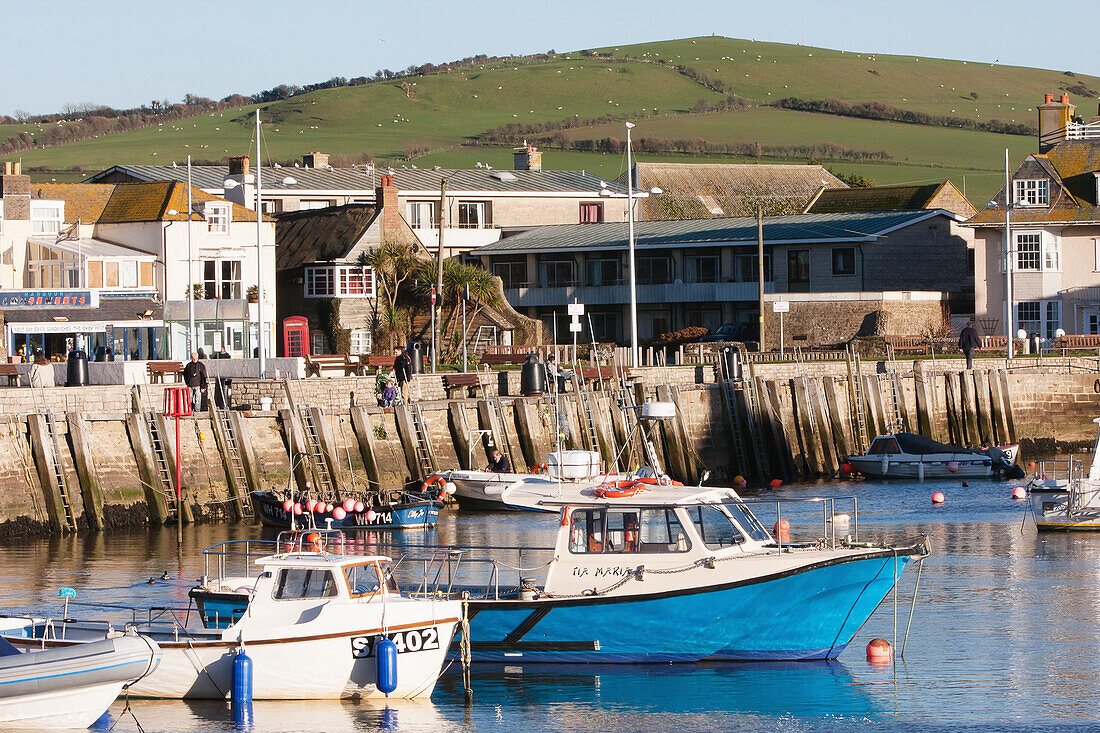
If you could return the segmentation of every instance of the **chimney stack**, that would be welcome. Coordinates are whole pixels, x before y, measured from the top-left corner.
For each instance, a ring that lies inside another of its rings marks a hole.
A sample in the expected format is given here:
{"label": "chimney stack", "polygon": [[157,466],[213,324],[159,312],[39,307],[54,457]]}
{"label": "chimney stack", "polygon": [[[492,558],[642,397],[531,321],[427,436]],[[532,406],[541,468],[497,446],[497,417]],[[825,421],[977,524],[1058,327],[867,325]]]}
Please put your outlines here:
{"label": "chimney stack", "polygon": [[514,170],[537,171],[542,171],[542,165],[541,160],[542,154],[534,145],[528,145],[525,140],[523,147],[518,147],[513,149],[514,155]]}
{"label": "chimney stack", "polygon": [[1055,102],[1053,94],[1044,94],[1044,104],[1038,106],[1039,138],[1039,153],[1045,153],[1065,139],[1065,129],[1072,120],[1076,107],[1069,102],[1069,96],[1065,94],[1061,95],[1059,101]]}
{"label": "chimney stack", "polygon": [[303,155],[303,165],[308,168],[323,168],[328,166],[329,154],[314,151]]}
{"label": "chimney stack", "polygon": [[384,239],[388,234],[397,232],[401,225],[401,217],[398,205],[398,190],[394,183],[394,177],[390,175],[381,175],[379,179],[379,185],[376,190],[376,206],[381,209],[382,235]]}
{"label": "chimney stack", "polygon": [[30,199],[31,189],[29,176],[21,174],[21,164],[17,161],[5,161],[2,175],[0,175],[0,198],[3,202],[3,218],[10,221],[30,221]]}
{"label": "chimney stack", "polygon": [[229,158],[229,176],[247,176],[250,171],[250,160],[248,156],[237,156]]}

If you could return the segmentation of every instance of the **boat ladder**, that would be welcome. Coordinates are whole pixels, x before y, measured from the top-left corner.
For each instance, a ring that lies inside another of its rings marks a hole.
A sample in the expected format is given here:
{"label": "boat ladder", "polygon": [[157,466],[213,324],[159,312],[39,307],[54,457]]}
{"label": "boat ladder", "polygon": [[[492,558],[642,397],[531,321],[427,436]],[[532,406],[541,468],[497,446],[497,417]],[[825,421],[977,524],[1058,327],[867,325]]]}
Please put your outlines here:
{"label": "boat ladder", "polygon": [[322,497],[336,497],[336,488],[324,456],[317,426],[314,421],[310,408],[303,404],[298,409],[306,444],[306,450],[317,485],[318,495]]}
{"label": "boat ladder", "polygon": [[46,410],[41,413],[43,415],[49,439],[49,445],[45,446],[47,450],[47,461],[57,484],[63,510],[63,515],[64,526],[70,531],[77,531],[77,524],[69,497],[67,478],[63,467],[60,440],[52,411]]}
{"label": "boat ladder", "polygon": [[[638,404],[632,388],[626,386],[625,371],[624,369],[623,380],[622,400],[627,418],[628,436],[637,431],[642,447],[642,458],[652,468],[660,474],[660,463],[656,453],[656,449],[651,439],[646,426],[639,416],[638,409]],[[629,436],[626,442],[630,442]],[[629,465],[625,467],[629,470]]]}
{"label": "boat ladder", "polygon": [[416,458],[421,474],[421,480],[426,480],[436,469],[436,461],[433,447],[429,438],[426,425],[418,402],[411,402],[410,407],[411,424],[415,448]]}
{"label": "boat ladder", "polygon": [[232,480],[239,498],[238,505],[242,518],[253,518],[253,512],[252,502],[249,497],[250,491],[237,440],[228,411],[215,405],[212,407],[215,427],[219,431],[226,452]]}
{"label": "boat ladder", "polygon": [[178,502],[176,498],[176,491],[174,471],[169,463],[163,435],[162,435],[155,410],[145,410],[143,414],[150,437],[153,457],[157,475],[160,481],[160,490],[168,497],[167,508],[169,520],[175,518],[178,511]]}
{"label": "boat ladder", "polygon": [[759,471],[761,481],[765,481],[771,473],[771,470],[763,438],[763,429],[761,423],[762,410],[758,384],[755,374],[753,363],[748,357],[747,353],[743,353],[743,362],[747,364],[749,375],[746,386],[749,405],[748,423],[756,459],[756,465]]}
{"label": "boat ladder", "polygon": [[852,426],[854,432],[855,454],[862,454],[868,449],[868,436],[864,408],[864,394],[859,356],[850,345],[846,359],[849,388],[849,407]]}

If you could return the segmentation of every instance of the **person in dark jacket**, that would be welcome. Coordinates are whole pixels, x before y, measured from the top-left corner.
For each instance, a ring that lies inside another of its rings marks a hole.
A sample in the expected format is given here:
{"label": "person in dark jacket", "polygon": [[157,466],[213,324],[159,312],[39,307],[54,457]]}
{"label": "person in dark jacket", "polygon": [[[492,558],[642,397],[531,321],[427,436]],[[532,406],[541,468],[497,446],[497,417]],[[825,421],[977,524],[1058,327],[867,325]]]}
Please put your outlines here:
{"label": "person in dark jacket", "polygon": [[490,456],[491,460],[486,470],[493,473],[511,473],[511,469],[510,462],[507,456],[503,455],[499,449],[493,449]]}
{"label": "person in dark jacket", "polygon": [[205,364],[199,360],[199,356],[196,352],[191,354],[191,359],[184,368],[183,373],[184,382],[190,390],[193,412],[199,412],[202,406],[202,402],[207,390],[208,380]]}
{"label": "person in dark jacket", "polygon": [[968,322],[967,326],[961,332],[958,343],[958,348],[965,354],[967,365],[967,369],[973,369],[973,356],[975,351],[981,346],[982,342],[972,322]]}
{"label": "person in dark jacket", "polygon": [[406,403],[410,401],[412,370],[412,361],[404,349],[399,346],[395,346],[393,350],[395,355],[394,364],[394,371],[399,389],[401,393],[402,399]]}

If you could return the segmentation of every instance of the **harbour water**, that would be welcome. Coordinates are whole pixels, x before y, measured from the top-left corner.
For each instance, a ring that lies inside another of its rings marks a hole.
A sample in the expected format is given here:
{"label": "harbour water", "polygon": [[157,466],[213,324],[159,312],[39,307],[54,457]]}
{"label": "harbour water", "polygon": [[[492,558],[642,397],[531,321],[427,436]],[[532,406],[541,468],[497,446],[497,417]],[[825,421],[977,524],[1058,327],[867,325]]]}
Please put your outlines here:
{"label": "harbour water", "polygon": [[[973,728],[1012,729],[1100,726],[1100,537],[1086,534],[1037,535],[1024,505],[1008,498],[1014,483],[944,481],[919,484],[858,482],[784,487],[767,497],[858,496],[860,539],[901,540],[922,533],[930,535],[935,553],[925,562],[904,660],[885,666],[869,665],[862,650],[871,637],[895,638],[895,602],[888,597],[836,663],[704,664],[661,666],[586,666],[478,665],[473,670],[473,706],[465,710],[459,671],[452,666],[428,703],[396,701],[388,706],[330,702],[255,702],[255,731],[427,730],[781,730],[785,731]],[[203,572],[201,549],[223,539],[262,536],[258,527],[206,525],[185,528],[184,546],[178,550],[173,528],[21,541],[0,545],[0,562],[7,576],[0,588],[0,606],[6,610],[59,609],[56,592],[63,586],[76,588],[79,600],[128,605],[187,606],[187,589]],[[557,522],[549,515],[462,512],[447,509],[435,530],[404,533],[403,539],[412,543],[551,545]],[[118,731],[155,730],[234,731],[228,704],[133,700],[131,718],[120,701],[110,709]],[[812,506],[802,515],[789,514],[794,541],[821,536],[821,508]],[[900,584],[896,607],[898,647],[903,638],[917,573],[908,571]],[[937,489],[947,494],[947,504],[933,508],[928,497]],[[309,674],[311,660],[305,660],[287,674]],[[761,518],[773,522],[770,508],[760,507]],[[615,623],[613,606],[606,622]]]}

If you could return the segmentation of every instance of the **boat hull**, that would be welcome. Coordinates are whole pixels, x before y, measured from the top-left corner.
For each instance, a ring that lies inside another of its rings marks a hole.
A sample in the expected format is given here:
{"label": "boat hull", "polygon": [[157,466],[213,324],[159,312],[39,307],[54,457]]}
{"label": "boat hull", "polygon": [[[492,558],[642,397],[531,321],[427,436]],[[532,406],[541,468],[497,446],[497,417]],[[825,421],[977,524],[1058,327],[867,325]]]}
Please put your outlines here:
{"label": "boat hull", "polygon": [[654,663],[691,662],[706,659],[741,660],[799,660],[836,658],[894,585],[895,578],[903,572],[910,558],[904,554],[880,553],[838,559],[802,567],[774,575],[721,586],[645,596],[570,599],[564,600],[544,599],[528,602],[472,602],[471,637],[473,659],[487,662],[528,661],[556,663]]}
{"label": "boat hull", "polygon": [[[346,531],[386,529],[414,529],[434,527],[443,504],[438,501],[422,500],[399,504],[391,504],[374,506],[375,518],[370,521],[366,512],[350,512],[342,519],[336,519],[331,512],[314,512],[312,518],[313,526],[328,527],[331,519],[331,528]],[[254,495],[254,505],[263,525],[285,529],[291,526],[291,513],[284,509],[281,501],[274,495],[266,492]],[[299,516],[297,523],[300,528],[304,520]]]}
{"label": "boat hull", "polygon": [[[918,478],[922,476],[926,478],[987,478],[993,475],[992,461],[988,458],[960,457],[935,458],[922,460],[910,457],[890,456],[885,462],[881,456],[849,456],[848,461],[857,472],[869,478]],[[949,462],[957,464],[956,470],[951,470],[948,466]]]}
{"label": "boat hull", "polygon": [[0,730],[22,730],[36,728],[82,729],[90,726],[104,714],[119,695],[123,685],[122,681],[115,683],[106,683],[92,686],[25,695],[4,699],[0,711]]}

